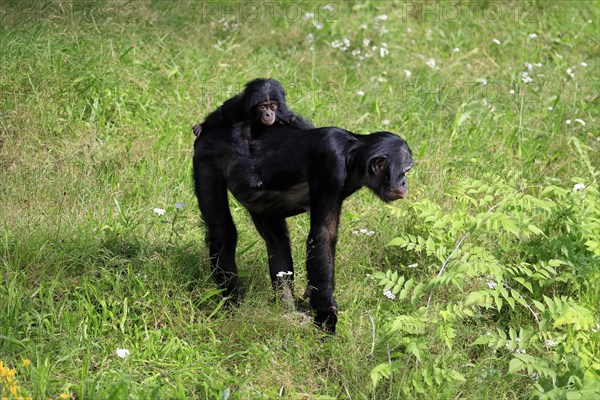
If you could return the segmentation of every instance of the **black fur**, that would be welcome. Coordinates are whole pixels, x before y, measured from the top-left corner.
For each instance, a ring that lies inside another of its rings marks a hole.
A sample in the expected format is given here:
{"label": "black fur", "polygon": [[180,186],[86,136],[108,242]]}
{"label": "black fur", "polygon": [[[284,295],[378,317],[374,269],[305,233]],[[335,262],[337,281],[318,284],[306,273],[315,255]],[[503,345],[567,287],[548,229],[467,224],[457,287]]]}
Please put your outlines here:
{"label": "black fur", "polygon": [[258,109],[261,104],[267,102],[276,102],[275,119],[275,124],[283,124],[305,129],[315,128],[310,122],[295,114],[288,108],[285,99],[286,94],[281,84],[276,80],[258,78],[247,83],[243,92],[226,101],[216,110],[209,115],[203,123],[192,128],[195,135],[199,136],[209,130],[223,128],[230,128],[232,141],[239,158],[238,167],[241,176],[242,171],[246,176],[239,183],[246,183],[253,189],[262,189],[262,181],[256,170],[255,164],[250,150],[249,143],[252,139],[254,132],[263,128],[262,115]]}
{"label": "black fur", "polygon": [[410,149],[404,140],[390,132],[379,132],[368,135],[357,135],[339,128],[325,128],[306,130],[280,125],[275,125],[264,129],[251,144],[256,165],[262,172],[265,189],[261,191],[250,190],[239,182],[245,178],[239,176],[238,159],[225,130],[215,130],[196,139],[193,164],[196,197],[206,226],[213,276],[226,295],[236,297],[240,294],[235,255],[237,233],[229,209],[227,197],[228,188],[248,210],[260,234],[266,242],[272,284],[275,289],[281,285],[281,272],[294,272],[285,218],[310,210],[310,231],[307,242],[307,256],[308,288],[304,297],[310,297],[310,305],[315,311],[315,324],[334,333],[337,320],[337,305],[334,298],[334,262],[339,218],[343,200],[363,186],[369,187],[384,203],[406,196],[406,173],[413,165]]}

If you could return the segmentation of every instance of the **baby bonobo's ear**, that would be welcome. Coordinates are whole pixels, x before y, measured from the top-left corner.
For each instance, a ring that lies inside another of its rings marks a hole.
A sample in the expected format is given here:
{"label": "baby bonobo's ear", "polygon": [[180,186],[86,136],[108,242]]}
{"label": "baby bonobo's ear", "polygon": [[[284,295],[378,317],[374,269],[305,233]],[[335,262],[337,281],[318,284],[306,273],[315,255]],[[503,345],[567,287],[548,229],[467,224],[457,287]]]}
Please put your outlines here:
{"label": "baby bonobo's ear", "polygon": [[197,124],[192,127],[192,130],[195,136],[198,137],[200,136],[202,129],[202,124]]}

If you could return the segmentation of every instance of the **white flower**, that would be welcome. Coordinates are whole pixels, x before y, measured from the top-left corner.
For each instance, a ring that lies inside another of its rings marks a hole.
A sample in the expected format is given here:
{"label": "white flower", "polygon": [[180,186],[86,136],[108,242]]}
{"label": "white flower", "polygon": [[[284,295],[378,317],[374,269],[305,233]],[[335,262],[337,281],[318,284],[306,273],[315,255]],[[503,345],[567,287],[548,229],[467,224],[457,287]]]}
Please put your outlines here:
{"label": "white flower", "polygon": [[537,38],[537,34],[535,33],[530,33],[529,37],[532,38]]}
{"label": "white flower", "polygon": [[363,30],[366,30],[368,28],[367,24],[361,24],[359,28]]}
{"label": "white flower", "polygon": [[435,68],[436,64],[436,63],[435,59],[431,58],[427,60],[426,63],[430,68]]}
{"label": "white flower", "polygon": [[410,70],[406,70],[406,68],[404,71],[405,75],[407,78],[411,77],[412,74]]}
{"label": "white flower", "polygon": [[547,109],[550,111],[554,110],[553,109],[552,105],[551,107],[550,105]]}
{"label": "white flower", "polygon": [[521,338],[519,337],[518,337],[514,340],[518,343],[522,342],[521,341]]}
{"label": "white flower", "polygon": [[496,44],[499,45],[502,43],[497,39],[495,38],[491,40]]}
{"label": "white flower", "polygon": [[130,351],[128,349],[124,349],[118,348],[116,350],[116,355],[121,358],[124,359],[128,356],[130,355]]}
{"label": "white flower", "polygon": [[391,300],[394,300],[396,296],[389,290],[388,291],[387,289],[383,291],[384,296]]}
{"label": "white flower", "polygon": [[359,90],[355,93],[360,96],[364,96],[365,95],[364,91],[360,90]]}
{"label": "white flower", "polygon": [[387,48],[383,47],[381,47],[380,50],[380,57],[382,58],[384,57],[389,53]]}
{"label": "white flower", "polygon": [[576,117],[575,122],[577,122],[584,126],[586,125],[585,121],[579,118],[577,118]]}
{"label": "white flower", "polygon": [[485,334],[487,336],[491,335],[491,334],[490,330],[487,330]]}
{"label": "white flower", "polygon": [[310,12],[308,12],[304,14],[304,19],[306,20],[315,18],[314,17],[314,13]]}
{"label": "white flower", "polygon": [[388,19],[388,16],[384,14],[382,15],[376,16],[375,19],[377,21],[384,21]]}
{"label": "white flower", "polygon": [[481,84],[485,86],[485,84],[486,86],[488,82],[487,79],[484,78],[480,80]]}
{"label": "white flower", "polygon": [[527,62],[524,64],[526,68],[530,71],[533,69],[533,65],[531,63]]}
{"label": "white flower", "polygon": [[323,8],[324,10],[331,11],[335,11],[335,10],[334,6],[330,4],[326,4]]}
{"label": "white flower", "polygon": [[575,184],[572,190],[573,192],[577,192],[582,190],[586,188],[585,184],[581,183],[576,183],[578,184]]}
{"label": "white flower", "polygon": [[317,30],[321,30],[323,28],[323,24],[317,21],[313,21],[313,25]]}
{"label": "white flower", "polygon": [[418,263],[414,263],[407,266],[409,268],[414,268],[418,267]]}
{"label": "white flower", "polygon": [[530,76],[528,72],[524,71],[523,73],[522,71],[520,75],[522,80],[525,83],[529,83],[533,81],[533,80]]}
{"label": "white flower", "polygon": [[390,120],[389,119],[386,119],[382,120],[381,124],[384,126],[388,126],[390,124]]}
{"label": "white flower", "polygon": [[154,208],[153,211],[159,216],[161,216],[165,214],[166,212],[166,210],[159,208]]}
{"label": "white flower", "polygon": [[368,236],[372,236],[376,233],[375,232],[365,228],[361,228],[361,229],[352,231],[352,234],[358,235],[359,234],[364,234]]}
{"label": "white flower", "polygon": [[491,289],[495,289],[497,285],[497,283],[495,281],[491,280],[490,279],[487,283],[488,287]]}
{"label": "white flower", "polygon": [[582,62],[579,64],[583,67],[587,67],[589,65],[587,63],[583,62]]}
{"label": "white flower", "polygon": [[368,39],[367,38],[363,39],[363,45],[366,47],[370,46],[370,42],[372,42]]}
{"label": "white flower", "polygon": [[292,276],[293,274],[293,272],[291,271],[281,271],[276,274],[276,277],[281,278],[283,278],[285,276]]}
{"label": "white flower", "polygon": [[564,122],[568,125],[569,125],[573,122],[569,119],[568,119]]}
{"label": "white flower", "polygon": [[177,202],[175,205],[176,208],[179,209],[183,209],[185,205],[185,203],[183,202]]}
{"label": "white flower", "polygon": [[488,104],[487,99],[483,99],[482,101],[482,105],[485,106],[489,105]]}
{"label": "white flower", "polygon": [[512,88],[511,90],[509,90],[510,95],[511,94],[515,94],[515,92]]}
{"label": "white flower", "polygon": [[407,33],[412,33],[413,32],[412,28],[408,27],[407,28]]}
{"label": "white flower", "polygon": [[555,341],[550,339],[548,339],[544,341],[544,345],[547,347],[549,347],[554,346],[558,344],[559,343]]}
{"label": "white flower", "polygon": [[453,52],[458,52],[461,50],[459,48],[455,47],[453,50]]}
{"label": "white flower", "polygon": [[575,77],[575,75],[572,68],[568,68],[566,71],[566,72],[573,80]]}
{"label": "white flower", "polygon": [[536,63],[534,64],[536,68],[537,66],[538,68],[542,67],[543,64],[541,63]]}
{"label": "white flower", "polygon": [[314,41],[314,35],[311,33],[309,33],[306,37],[305,41],[306,40],[309,43],[313,43]]}

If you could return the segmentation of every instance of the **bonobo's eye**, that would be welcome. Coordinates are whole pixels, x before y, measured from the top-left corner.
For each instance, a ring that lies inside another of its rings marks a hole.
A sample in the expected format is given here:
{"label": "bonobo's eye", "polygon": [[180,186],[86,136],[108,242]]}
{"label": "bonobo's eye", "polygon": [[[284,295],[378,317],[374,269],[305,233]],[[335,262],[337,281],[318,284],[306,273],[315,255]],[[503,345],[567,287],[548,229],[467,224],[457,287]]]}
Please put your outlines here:
{"label": "bonobo's eye", "polygon": [[266,103],[265,105],[264,103],[260,105],[259,108],[262,112],[263,111],[267,110],[268,107]]}
{"label": "bonobo's eye", "polygon": [[270,109],[273,111],[277,111],[278,105],[276,102],[274,102],[270,104]]}

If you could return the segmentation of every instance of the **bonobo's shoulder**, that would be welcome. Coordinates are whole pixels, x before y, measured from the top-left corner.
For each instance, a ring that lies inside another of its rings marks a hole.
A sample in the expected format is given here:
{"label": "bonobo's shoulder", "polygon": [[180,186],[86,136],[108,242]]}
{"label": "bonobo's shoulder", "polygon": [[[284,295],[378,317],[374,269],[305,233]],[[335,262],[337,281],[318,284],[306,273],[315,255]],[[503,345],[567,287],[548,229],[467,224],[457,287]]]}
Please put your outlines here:
{"label": "bonobo's shoulder", "polygon": [[304,132],[311,133],[316,139],[320,138],[323,140],[351,141],[358,141],[357,135],[347,130],[341,128],[335,127],[321,127],[319,128],[311,129]]}

